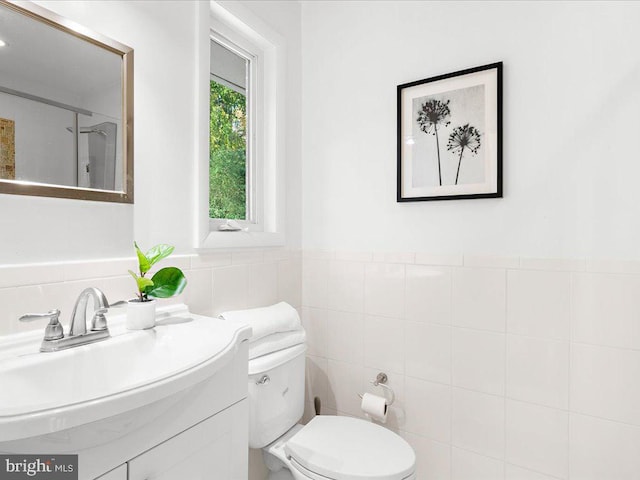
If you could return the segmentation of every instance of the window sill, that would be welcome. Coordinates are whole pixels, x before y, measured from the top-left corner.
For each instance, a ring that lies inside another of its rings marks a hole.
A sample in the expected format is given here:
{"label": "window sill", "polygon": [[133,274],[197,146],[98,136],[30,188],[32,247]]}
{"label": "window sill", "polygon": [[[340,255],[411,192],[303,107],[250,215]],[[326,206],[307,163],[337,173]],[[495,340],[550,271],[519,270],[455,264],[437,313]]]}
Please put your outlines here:
{"label": "window sill", "polygon": [[228,232],[212,231],[205,239],[197,250],[201,250],[225,248],[260,247],[281,246],[285,246],[285,237],[283,233],[261,232],[227,231]]}

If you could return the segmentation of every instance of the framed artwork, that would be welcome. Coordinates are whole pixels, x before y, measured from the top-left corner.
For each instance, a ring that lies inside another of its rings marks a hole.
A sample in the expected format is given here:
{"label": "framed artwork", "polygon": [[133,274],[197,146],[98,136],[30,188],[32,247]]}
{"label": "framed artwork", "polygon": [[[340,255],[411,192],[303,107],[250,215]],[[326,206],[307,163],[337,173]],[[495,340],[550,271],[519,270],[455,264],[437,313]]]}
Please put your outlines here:
{"label": "framed artwork", "polygon": [[15,122],[12,120],[0,118],[0,179],[4,179],[11,180],[15,179]]}
{"label": "framed artwork", "polygon": [[502,62],[500,62],[404,84],[397,86],[397,202],[478,198],[489,198],[502,197]]}

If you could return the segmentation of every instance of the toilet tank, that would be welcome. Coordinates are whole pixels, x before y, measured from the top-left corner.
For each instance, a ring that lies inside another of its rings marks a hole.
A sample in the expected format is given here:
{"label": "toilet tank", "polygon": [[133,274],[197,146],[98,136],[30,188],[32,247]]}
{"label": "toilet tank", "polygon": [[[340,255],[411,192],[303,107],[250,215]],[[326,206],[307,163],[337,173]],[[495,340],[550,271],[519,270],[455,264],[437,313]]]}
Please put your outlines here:
{"label": "toilet tank", "polygon": [[305,369],[305,355],[306,347],[303,343],[271,353],[249,360],[249,373],[248,388],[250,425],[249,432],[249,447],[254,448],[261,448],[271,443],[295,425],[302,417],[304,409]]}

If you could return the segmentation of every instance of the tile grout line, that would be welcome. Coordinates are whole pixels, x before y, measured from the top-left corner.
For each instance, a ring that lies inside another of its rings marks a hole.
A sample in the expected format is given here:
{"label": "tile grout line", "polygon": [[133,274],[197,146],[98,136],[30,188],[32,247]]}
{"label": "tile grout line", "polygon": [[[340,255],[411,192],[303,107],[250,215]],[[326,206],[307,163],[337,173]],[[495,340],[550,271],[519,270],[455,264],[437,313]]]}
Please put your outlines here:
{"label": "tile grout line", "polygon": [[[467,452],[479,456],[499,462],[502,462],[504,466],[509,465],[517,467],[526,471],[543,475],[551,479],[556,480],[562,480],[562,478],[529,467],[521,465],[494,457],[474,450],[467,447],[455,446],[453,448]],[[428,439],[433,442],[442,444],[443,442],[427,437],[423,437]],[[413,434],[414,435],[421,437],[421,435]]]}
{"label": "tile grout line", "polygon": [[408,330],[407,328],[406,309],[407,311],[406,302],[407,278],[407,270],[406,265],[402,265],[403,273],[402,305],[402,316],[401,314],[403,329],[403,373],[402,378],[403,386],[402,390],[403,396],[406,388],[406,375],[407,365],[406,356],[407,358],[406,351]]}
{"label": "tile grout line", "polygon": [[504,405],[503,446],[503,479],[506,478],[507,446],[507,368],[508,362],[507,345],[508,339],[507,335],[508,321],[509,284],[508,279],[508,271],[504,270],[504,289],[505,293],[503,309],[504,309],[504,361],[503,370],[504,388],[503,392],[504,396],[503,405]]}
{"label": "tile grout line", "polygon": [[[534,473],[541,475],[545,475],[544,476],[554,480],[563,480],[561,477],[557,477],[544,472],[520,465],[514,463],[508,462],[505,461],[505,466],[508,465],[514,466],[526,471]],[[565,480],[569,480],[565,478],[564,480]]]}
{"label": "tile grout line", "polygon": [[449,478],[453,477],[454,429],[454,407],[453,372],[453,354],[454,350],[453,339],[453,269],[449,267],[450,271],[449,278],[449,340],[450,355],[449,356],[449,387],[450,409],[450,422],[449,469]]}
{"label": "tile grout line", "polygon": [[575,281],[575,273],[570,273],[569,298],[569,331],[568,360],[567,383],[567,407],[568,411],[567,418],[567,446],[566,450],[567,454],[566,467],[567,480],[571,480],[571,421],[572,401],[571,394],[572,372],[572,348],[574,333],[574,323],[575,307],[574,303]]}

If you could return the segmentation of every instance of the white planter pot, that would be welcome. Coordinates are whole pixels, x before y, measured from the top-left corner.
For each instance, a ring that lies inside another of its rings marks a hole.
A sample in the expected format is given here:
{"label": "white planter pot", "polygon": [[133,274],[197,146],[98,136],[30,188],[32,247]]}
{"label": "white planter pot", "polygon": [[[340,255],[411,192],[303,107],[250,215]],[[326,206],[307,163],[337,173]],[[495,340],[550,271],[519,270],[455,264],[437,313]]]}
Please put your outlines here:
{"label": "white planter pot", "polygon": [[152,328],[155,326],[156,312],[156,305],[157,303],[155,299],[150,301],[142,302],[136,299],[137,300],[128,300],[127,307],[126,328],[130,330],[140,330]]}

